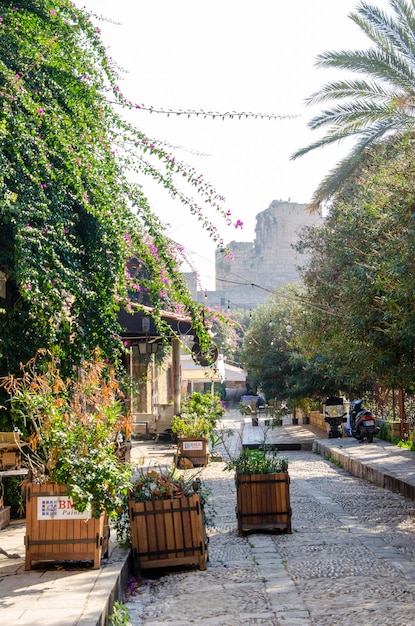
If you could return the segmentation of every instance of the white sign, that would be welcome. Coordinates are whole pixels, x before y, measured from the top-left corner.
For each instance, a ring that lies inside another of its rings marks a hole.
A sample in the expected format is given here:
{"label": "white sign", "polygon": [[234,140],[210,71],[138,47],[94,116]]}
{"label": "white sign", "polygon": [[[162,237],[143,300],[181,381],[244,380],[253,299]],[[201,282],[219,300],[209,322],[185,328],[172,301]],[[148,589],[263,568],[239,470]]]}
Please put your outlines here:
{"label": "white sign", "polygon": [[80,512],[75,509],[71,497],[64,495],[56,495],[58,496],[38,497],[37,520],[51,520],[74,519],[74,518],[81,519],[90,519],[91,515],[90,509],[85,510],[84,512]]}
{"label": "white sign", "polygon": [[203,441],[184,441],[183,444],[183,449],[184,451],[195,450],[203,450]]}

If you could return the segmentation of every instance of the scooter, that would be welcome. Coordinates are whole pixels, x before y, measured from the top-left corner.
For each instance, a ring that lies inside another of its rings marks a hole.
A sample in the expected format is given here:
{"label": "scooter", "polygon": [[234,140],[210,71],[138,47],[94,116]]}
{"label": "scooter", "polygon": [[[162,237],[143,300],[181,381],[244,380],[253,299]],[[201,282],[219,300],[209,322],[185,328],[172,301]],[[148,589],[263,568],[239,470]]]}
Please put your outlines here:
{"label": "scooter", "polygon": [[346,430],[349,428],[352,436],[362,442],[366,440],[368,443],[372,443],[374,435],[376,431],[375,421],[375,417],[371,411],[363,408],[363,402],[362,398],[357,400],[353,400],[350,404],[350,408]]}

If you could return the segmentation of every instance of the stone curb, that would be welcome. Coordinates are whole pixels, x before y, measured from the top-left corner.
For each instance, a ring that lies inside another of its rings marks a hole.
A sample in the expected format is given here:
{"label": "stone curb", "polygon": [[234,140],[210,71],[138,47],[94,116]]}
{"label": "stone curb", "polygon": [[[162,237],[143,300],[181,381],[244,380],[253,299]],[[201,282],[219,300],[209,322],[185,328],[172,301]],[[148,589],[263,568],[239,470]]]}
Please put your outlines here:
{"label": "stone curb", "polygon": [[[349,473],[381,487],[415,500],[415,454],[410,451],[397,449],[395,445],[379,440],[372,444],[361,444],[355,440],[340,439],[336,440],[314,440],[313,451],[327,459],[336,461]],[[396,454],[391,455],[392,448]]]}

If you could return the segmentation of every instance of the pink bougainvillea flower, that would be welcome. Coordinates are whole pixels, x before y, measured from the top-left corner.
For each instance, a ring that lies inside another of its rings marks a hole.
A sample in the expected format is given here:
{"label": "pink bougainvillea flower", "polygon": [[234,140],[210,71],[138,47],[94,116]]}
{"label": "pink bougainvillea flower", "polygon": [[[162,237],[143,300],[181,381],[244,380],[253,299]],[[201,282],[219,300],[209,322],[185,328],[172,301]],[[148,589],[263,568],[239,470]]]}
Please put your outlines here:
{"label": "pink bougainvillea flower", "polygon": [[243,226],[243,222],[242,221],[238,219],[235,224],[235,228],[238,229],[236,228],[241,228],[241,230]]}
{"label": "pink bougainvillea flower", "polygon": [[235,254],[233,252],[229,252],[226,256],[225,258],[228,260],[234,260],[235,258]]}
{"label": "pink bougainvillea flower", "polygon": [[44,109],[43,108],[39,108],[38,110],[38,114],[41,115],[45,114],[44,113]]}

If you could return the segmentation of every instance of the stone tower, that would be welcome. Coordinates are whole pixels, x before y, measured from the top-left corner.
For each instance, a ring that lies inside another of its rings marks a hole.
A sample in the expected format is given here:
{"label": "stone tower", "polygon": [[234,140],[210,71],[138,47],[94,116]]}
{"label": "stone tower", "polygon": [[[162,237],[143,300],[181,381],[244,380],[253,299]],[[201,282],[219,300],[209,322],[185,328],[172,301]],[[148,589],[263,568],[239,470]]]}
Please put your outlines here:
{"label": "stone tower", "polygon": [[216,291],[211,294],[212,300],[209,304],[235,308],[252,308],[266,300],[272,291],[290,283],[298,282],[299,278],[298,267],[307,264],[307,257],[296,252],[291,246],[297,242],[299,233],[304,227],[322,225],[323,217],[316,213],[309,214],[308,205],[274,200],[268,208],[256,216],[255,242],[232,242],[227,246],[234,256],[233,260],[227,259],[224,252],[216,250]]}

